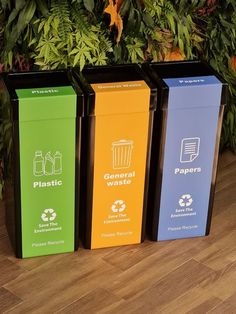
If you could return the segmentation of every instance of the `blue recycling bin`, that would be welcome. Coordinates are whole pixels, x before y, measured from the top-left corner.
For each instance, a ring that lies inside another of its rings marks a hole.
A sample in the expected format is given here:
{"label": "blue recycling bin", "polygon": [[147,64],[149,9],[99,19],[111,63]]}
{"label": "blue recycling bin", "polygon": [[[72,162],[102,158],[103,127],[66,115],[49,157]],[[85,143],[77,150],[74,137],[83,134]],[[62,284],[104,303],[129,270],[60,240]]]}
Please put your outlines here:
{"label": "blue recycling bin", "polygon": [[226,101],[227,84],[206,64],[199,61],[145,64],[143,68],[154,80],[158,88],[158,102],[154,120],[151,160],[151,178],[149,187],[148,214],[148,231],[154,241],[203,236],[209,234],[212,213],[220,137],[223,114]]}

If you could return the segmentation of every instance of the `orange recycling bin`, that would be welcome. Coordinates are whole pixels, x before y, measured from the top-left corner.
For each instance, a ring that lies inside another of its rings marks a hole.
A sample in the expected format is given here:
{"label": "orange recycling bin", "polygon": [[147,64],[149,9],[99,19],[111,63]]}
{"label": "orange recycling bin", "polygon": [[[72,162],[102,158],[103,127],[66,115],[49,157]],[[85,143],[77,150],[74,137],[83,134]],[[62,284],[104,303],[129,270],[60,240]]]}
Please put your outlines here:
{"label": "orange recycling bin", "polygon": [[99,248],[138,243],[143,241],[146,221],[147,191],[149,172],[149,156],[153,114],[155,107],[155,98],[156,92],[149,80],[137,65],[123,65],[121,66],[111,66],[86,68],[82,71],[82,75],[75,69],[73,73],[75,78],[85,92],[87,113],[83,120],[82,129],[82,153],[81,166],[82,170],[80,216],[81,237],[86,248]]}

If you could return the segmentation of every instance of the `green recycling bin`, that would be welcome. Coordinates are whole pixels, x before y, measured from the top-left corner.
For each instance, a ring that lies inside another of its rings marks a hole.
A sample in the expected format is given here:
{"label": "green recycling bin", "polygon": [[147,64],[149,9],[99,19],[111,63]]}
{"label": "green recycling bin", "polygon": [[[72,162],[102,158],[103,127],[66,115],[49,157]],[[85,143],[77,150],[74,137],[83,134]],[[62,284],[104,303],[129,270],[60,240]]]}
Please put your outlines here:
{"label": "green recycling bin", "polygon": [[4,122],[6,126],[5,139],[5,160],[9,160],[6,169],[6,223],[9,235],[15,249],[16,256],[22,258],[68,252],[74,251],[78,245],[78,206],[79,190],[78,186],[79,178],[80,126],[83,113],[83,95],[79,88],[73,86],[73,82],[68,72],[64,71],[44,71],[42,72],[33,72],[9,74],[4,76],[5,98],[10,99],[4,103]]}

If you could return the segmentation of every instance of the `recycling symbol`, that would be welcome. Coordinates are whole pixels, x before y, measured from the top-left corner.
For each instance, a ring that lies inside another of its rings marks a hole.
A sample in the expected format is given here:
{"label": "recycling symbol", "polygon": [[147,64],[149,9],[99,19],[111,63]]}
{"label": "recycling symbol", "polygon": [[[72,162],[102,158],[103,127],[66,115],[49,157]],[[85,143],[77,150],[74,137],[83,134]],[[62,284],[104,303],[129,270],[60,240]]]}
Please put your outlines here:
{"label": "recycling symbol", "polygon": [[191,206],[191,205],[193,202],[192,196],[189,194],[185,194],[181,196],[179,200],[179,205],[182,207],[186,207]]}
{"label": "recycling symbol", "polygon": [[122,200],[117,200],[112,204],[111,208],[114,213],[121,212],[122,212],[126,209],[126,205],[124,201]]}
{"label": "recycling symbol", "polygon": [[56,216],[57,216],[55,211],[52,208],[48,208],[44,210],[41,216],[41,218],[44,222],[53,221],[55,220]]}

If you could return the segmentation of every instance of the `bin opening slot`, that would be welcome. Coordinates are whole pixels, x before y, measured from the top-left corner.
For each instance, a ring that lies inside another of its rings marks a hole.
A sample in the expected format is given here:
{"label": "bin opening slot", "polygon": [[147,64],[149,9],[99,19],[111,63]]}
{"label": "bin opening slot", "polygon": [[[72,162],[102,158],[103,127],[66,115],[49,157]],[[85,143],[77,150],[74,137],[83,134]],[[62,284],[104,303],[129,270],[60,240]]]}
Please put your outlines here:
{"label": "bin opening slot", "polygon": [[68,78],[66,73],[63,71],[49,72],[45,71],[45,72],[38,73],[40,72],[34,73],[35,72],[16,73],[10,74],[8,75],[8,79],[13,88],[16,89],[41,88],[46,87],[71,86],[71,83]]}
{"label": "bin opening slot", "polygon": [[161,62],[157,64],[150,64],[150,66],[158,75],[161,79],[168,78],[190,77],[199,76],[205,76],[214,75],[213,71],[205,64],[198,61],[195,61],[191,62],[171,62],[169,63],[165,62]]}
{"label": "bin opening slot", "polygon": [[136,81],[143,80],[143,76],[138,71],[136,67],[127,65],[127,66],[123,67],[125,66],[119,67],[120,66],[108,67],[87,68],[82,71],[83,75],[90,84],[97,83],[105,83],[131,81]]}

